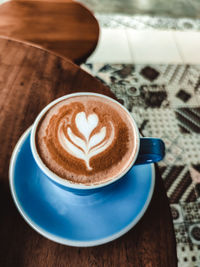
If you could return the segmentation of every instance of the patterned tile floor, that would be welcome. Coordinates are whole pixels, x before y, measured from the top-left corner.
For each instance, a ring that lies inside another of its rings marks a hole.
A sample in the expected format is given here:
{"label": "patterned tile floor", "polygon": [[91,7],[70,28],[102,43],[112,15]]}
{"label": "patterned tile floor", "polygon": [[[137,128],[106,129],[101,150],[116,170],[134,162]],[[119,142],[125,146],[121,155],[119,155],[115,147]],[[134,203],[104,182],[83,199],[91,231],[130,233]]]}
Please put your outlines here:
{"label": "patterned tile floor", "polygon": [[[171,0],[167,1],[159,0],[138,0],[134,1],[130,0],[110,0],[112,1],[104,0],[77,0],[85,5],[94,12],[101,26],[101,27],[124,28],[128,28],[140,30],[149,29],[161,29],[167,30],[171,29],[176,30],[192,30],[196,31],[200,30],[200,4],[199,0]],[[6,0],[0,0],[1,1],[8,1]]]}
{"label": "patterned tile floor", "polygon": [[197,0],[170,0],[166,1],[160,0],[134,0],[136,1],[128,0],[100,0],[102,1],[96,0],[78,0],[87,5],[91,9],[96,12],[107,13],[114,13],[133,14],[149,14],[154,16],[158,16],[177,17],[187,17],[198,18],[200,14],[200,2]]}
{"label": "patterned tile floor", "polygon": [[166,147],[166,155],[163,161],[159,164],[159,168],[162,175],[169,200],[172,212],[177,245],[177,251],[179,263],[179,267],[200,267],[200,151],[200,65],[166,65],[168,64],[156,65],[106,64],[85,64],[81,67],[89,72],[111,88],[118,98],[123,100],[124,104],[133,115],[143,135],[148,136],[160,137],[165,141]]}
{"label": "patterned tile floor", "polygon": [[192,18],[187,17],[177,18],[170,17],[170,15],[166,16],[163,17],[158,15],[152,16],[149,14],[142,15],[141,13],[128,15],[126,14],[120,13],[116,13],[112,14],[112,13],[107,14],[99,12],[96,12],[95,14],[99,22],[101,27],[118,28],[123,28],[121,29],[129,28],[139,30],[144,30],[157,29],[168,30],[195,31],[199,31],[200,29],[200,20],[198,17]]}

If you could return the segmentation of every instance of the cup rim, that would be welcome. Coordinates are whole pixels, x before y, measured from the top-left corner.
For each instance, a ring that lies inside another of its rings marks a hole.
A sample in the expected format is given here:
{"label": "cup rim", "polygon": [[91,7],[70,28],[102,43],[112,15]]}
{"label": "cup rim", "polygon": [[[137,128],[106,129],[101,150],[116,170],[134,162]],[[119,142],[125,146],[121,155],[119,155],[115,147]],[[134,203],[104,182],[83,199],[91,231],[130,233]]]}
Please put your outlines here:
{"label": "cup rim", "polygon": [[[136,123],[134,119],[129,112],[122,104],[108,96],[102,94],[89,92],[80,92],[69,94],[68,94],[54,100],[44,107],[37,116],[33,124],[31,131],[30,143],[33,156],[38,166],[48,178],[60,185],[66,187],[73,189],[85,189],[89,190],[92,189],[96,189],[104,187],[115,182],[121,178],[131,169],[135,162],[137,158],[139,151],[140,144],[139,131]],[[36,147],[35,138],[38,125],[41,119],[50,108],[59,102],[66,99],[70,98],[71,97],[80,96],[83,95],[85,96],[90,95],[105,98],[119,105],[127,114],[132,122],[135,133],[134,137],[136,146],[135,147],[135,154],[131,163],[125,170],[114,178],[98,184],[85,185],[80,183],[74,183],[59,176],[49,169],[44,163],[40,157]]]}

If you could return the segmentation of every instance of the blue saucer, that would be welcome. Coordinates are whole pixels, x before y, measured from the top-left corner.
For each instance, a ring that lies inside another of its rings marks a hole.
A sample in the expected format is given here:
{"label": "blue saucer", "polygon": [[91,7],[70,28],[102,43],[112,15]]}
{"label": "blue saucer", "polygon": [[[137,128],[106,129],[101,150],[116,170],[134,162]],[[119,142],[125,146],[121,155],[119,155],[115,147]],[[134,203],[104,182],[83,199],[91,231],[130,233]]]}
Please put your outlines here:
{"label": "blue saucer", "polygon": [[10,164],[10,186],[12,195],[15,203],[20,213],[30,226],[42,235],[49,239],[59,243],[74,246],[93,246],[106,243],[119,237],[124,234],[134,226],[143,215],[147,208],[151,199],[153,193],[155,178],[154,164],[144,165],[138,165],[132,168],[130,172],[117,182],[98,192],[90,195],[75,195],[56,186],[43,174],[37,166],[33,158],[30,147],[30,127],[20,139],[14,150]]}

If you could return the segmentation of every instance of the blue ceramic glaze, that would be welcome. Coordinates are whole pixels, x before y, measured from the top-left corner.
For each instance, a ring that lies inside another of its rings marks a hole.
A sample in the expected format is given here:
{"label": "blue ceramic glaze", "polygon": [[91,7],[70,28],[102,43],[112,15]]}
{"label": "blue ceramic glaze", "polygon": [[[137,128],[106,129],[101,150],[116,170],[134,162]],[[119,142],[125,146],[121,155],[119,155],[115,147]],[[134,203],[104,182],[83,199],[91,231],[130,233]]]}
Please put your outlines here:
{"label": "blue ceramic glaze", "polygon": [[147,208],[151,199],[154,187],[155,177],[153,164],[139,165],[133,167],[123,178],[108,186],[92,194],[86,195],[76,195],[54,184],[38,167],[33,158],[30,147],[30,128],[22,137],[19,141],[12,156],[10,167],[10,184],[11,192],[18,210],[27,222],[31,226],[42,235],[58,243],[74,246],[92,246],[105,243],[115,239],[122,235],[132,228],[139,220],[143,215]]}
{"label": "blue ceramic glaze", "polygon": [[139,151],[138,156],[135,163],[133,164],[142,164],[153,163],[158,162],[164,158],[165,152],[165,147],[164,143],[161,139],[157,138],[140,138],[140,147]]}

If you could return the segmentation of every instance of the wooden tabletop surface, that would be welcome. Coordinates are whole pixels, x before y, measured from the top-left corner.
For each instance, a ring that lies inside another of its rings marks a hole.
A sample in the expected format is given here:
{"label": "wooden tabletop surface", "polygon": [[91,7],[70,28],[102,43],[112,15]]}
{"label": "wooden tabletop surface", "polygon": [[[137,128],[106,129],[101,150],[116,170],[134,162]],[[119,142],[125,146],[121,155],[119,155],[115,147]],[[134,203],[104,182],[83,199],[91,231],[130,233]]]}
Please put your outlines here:
{"label": "wooden tabletop surface", "polygon": [[171,215],[168,202],[162,180],[156,169],[156,182],[155,189],[151,203],[145,214],[135,227],[126,234],[120,238],[107,244],[90,248],[78,248],[61,245],[48,240],[37,233],[24,221],[18,212],[11,197],[8,180],[8,174],[9,162],[12,151],[17,141],[23,132],[31,125],[39,112],[42,108],[54,99],[66,94],[79,91],[92,91],[105,94],[109,96],[114,97],[110,90],[97,80],[82,70],[70,61],[59,57],[44,50],[25,44],[0,37],[0,134],[0,209],[1,213],[0,226],[0,266],[7,267],[19,266],[24,267],[34,266],[45,267],[65,266],[70,267],[104,267],[112,266],[143,267],[177,267],[176,246]]}
{"label": "wooden tabletop surface", "polygon": [[3,35],[33,43],[55,52],[60,55],[64,56],[79,64],[87,59],[87,57],[95,50],[99,36],[99,26],[97,21],[93,14],[83,5],[77,2],[66,0],[31,1],[10,1],[0,5],[0,35]]}

